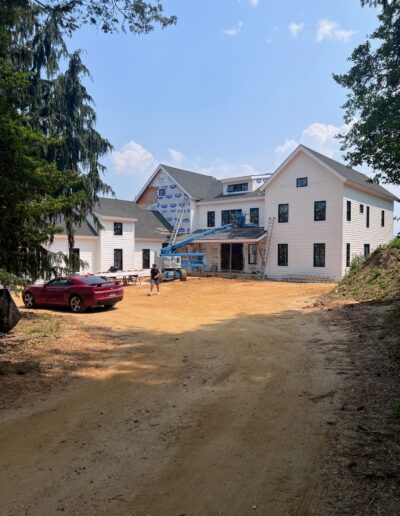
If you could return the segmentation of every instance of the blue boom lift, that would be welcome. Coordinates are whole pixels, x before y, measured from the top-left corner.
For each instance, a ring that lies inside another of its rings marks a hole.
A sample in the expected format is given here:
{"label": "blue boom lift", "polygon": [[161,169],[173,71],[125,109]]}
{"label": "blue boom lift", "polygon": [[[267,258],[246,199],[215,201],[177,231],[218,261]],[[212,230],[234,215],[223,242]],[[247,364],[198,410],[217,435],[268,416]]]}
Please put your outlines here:
{"label": "blue boom lift", "polygon": [[193,267],[203,267],[208,265],[205,253],[196,252],[192,253],[184,252],[177,252],[177,250],[195,241],[217,232],[230,230],[234,227],[254,227],[254,224],[245,224],[245,215],[241,213],[236,215],[236,222],[212,228],[200,233],[193,234],[189,237],[164,247],[160,251],[160,257],[163,281],[169,281],[177,279],[185,281],[187,277],[187,269]]}

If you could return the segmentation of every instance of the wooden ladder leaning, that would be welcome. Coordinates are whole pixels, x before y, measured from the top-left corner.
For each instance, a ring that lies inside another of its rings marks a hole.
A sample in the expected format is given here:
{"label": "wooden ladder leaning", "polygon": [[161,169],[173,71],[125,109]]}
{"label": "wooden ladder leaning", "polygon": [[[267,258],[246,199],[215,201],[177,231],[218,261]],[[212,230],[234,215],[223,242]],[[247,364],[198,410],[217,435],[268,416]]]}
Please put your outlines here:
{"label": "wooden ladder leaning", "polygon": [[171,234],[169,241],[169,245],[173,245],[176,241],[182,221],[184,212],[186,210],[182,209],[181,209],[179,213]]}

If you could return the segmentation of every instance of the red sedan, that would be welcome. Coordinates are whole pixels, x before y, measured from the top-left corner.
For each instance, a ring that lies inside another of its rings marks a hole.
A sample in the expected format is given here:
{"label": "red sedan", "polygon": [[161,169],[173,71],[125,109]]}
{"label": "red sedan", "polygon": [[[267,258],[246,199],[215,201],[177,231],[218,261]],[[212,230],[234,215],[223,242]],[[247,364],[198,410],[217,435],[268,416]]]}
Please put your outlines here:
{"label": "red sedan", "polygon": [[123,299],[124,288],[116,284],[105,281],[104,279],[92,276],[85,277],[67,277],[57,278],[43,285],[31,286],[25,289],[23,296],[24,305],[28,308],[33,308],[37,306],[66,306],[76,313],[85,311],[88,308],[98,306],[112,306]]}

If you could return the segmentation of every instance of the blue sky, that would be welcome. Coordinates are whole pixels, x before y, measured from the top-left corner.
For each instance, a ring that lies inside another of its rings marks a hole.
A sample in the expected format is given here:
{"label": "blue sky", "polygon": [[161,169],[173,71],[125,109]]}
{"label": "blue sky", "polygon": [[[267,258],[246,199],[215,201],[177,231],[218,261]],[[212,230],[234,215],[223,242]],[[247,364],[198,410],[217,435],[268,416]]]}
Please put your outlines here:
{"label": "blue sky", "polygon": [[121,199],[132,199],[160,161],[221,177],[240,175],[244,173],[273,171],[299,141],[340,160],[339,144],[333,137],[343,125],[343,113],[341,109],[346,93],[332,78],[332,73],[345,71],[348,67],[347,58],[353,49],[377,25],[376,10],[360,7],[360,0],[181,0],[164,0],[166,12],[178,15],[178,24],[163,31],[158,29],[146,36],[134,36],[130,34],[106,35],[92,28],[85,28],[74,35],[70,48],[86,48],[83,58],[94,77],[88,88],[95,100],[100,132],[110,140],[116,150],[104,160],[108,168],[106,179]]}

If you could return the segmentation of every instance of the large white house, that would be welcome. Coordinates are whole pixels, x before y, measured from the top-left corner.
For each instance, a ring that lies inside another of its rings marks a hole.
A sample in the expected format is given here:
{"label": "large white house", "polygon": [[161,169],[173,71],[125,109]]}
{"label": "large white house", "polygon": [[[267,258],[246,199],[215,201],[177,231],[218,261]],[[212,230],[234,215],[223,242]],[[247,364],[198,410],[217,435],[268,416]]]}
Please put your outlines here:
{"label": "large white house", "polygon": [[[204,238],[196,239],[188,246],[188,250],[205,252],[208,258],[208,270],[258,273],[273,279],[313,279],[338,280],[343,276],[355,255],[367,255],[380,245],[389,242],[393,237],[393,219],[395,196],[379,185],[373,183],[364,175],[301,144],[273,174],[253,175],[219,180],[214,177],[160,164],[132,202],[102,198],[94,211],[104,228],[96,232],[93,221],[89,220],[76,230],[76,254],[87,263],[86,272],[106,271],[112,266],[125,270],[148,268],[176,225],[180,239],[233,222],[239,212],[243,214],[247,225],[226,230],[218,230]],[[68,251],[66,234],[55,237],[51,250]]]}

